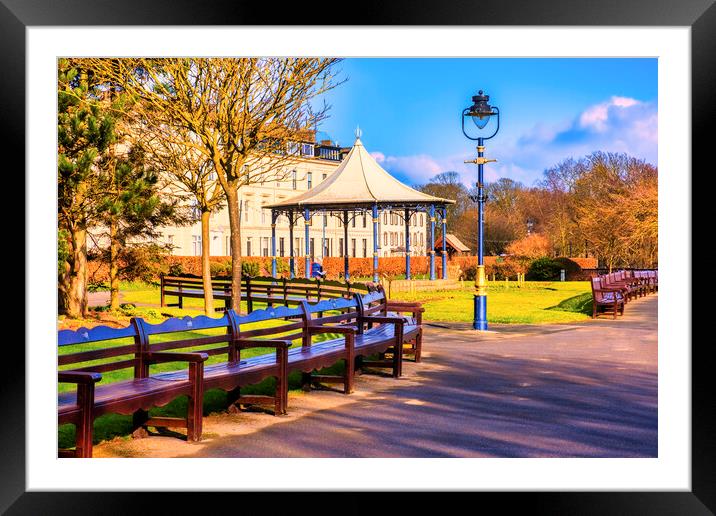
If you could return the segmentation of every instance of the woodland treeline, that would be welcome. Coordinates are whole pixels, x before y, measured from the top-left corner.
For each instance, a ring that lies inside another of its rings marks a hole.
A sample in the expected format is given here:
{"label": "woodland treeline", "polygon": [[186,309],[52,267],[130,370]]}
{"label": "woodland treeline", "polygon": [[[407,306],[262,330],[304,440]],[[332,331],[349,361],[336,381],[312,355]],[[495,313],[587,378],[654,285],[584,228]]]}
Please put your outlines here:
{"label": "woodland treeline", "polygon": [[[504,178],[486,186],[488,200],[485,207],[485,255],[508,254],[532,258],[563,256],[567,257],[594,256],[603,267],[656,267],[658,260],[658,191],[657,168],[643,161],[620,153],[596,152],[580,159],[567,159],[545,171],[541,180],[532,187]],[[457,235],[473,252],[476,248],[477,208],[471,197],[476,193],[466,187],[457,172],[444,172],[418,188],[426,193],[456,200],[456,204],[448,208],[448,231]]]}

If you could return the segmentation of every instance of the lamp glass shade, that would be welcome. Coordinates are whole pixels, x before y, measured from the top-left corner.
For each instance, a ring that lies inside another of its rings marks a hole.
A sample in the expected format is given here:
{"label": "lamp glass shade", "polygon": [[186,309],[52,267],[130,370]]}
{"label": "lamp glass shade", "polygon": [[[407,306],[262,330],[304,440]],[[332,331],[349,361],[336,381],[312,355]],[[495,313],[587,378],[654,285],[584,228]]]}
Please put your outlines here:
{"label": "lamp glass shade", "polygon": [[474,123],[477,127],[479,129],[483,129],[487,124],[491,115],[472,115],[471,117]]}

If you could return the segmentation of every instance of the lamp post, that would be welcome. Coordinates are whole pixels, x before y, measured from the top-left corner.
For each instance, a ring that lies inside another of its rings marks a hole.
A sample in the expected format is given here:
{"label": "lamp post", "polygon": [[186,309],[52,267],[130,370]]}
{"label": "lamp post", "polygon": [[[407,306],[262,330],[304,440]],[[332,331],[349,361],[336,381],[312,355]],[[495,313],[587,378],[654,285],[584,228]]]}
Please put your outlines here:
{"label": "lamp post", "polygon": [[[478,330],[488,330],[486,305],[487,301],[486,281],[484,267],[484,205],[486,198],[484,191],[483,168],[485,163],[497,161],[484,158],[484,141],[495,136],[499,130],[499,109],[488,104],[489,97],[480,90],[477,95],[472,97],[473,105],[463,110],[461,120],[463,134],[469,139],[477,142],[478,158],[464,162],[478,164],[477,194],[476,199],[478,205],[478,256],[477,271],[475,283],[473,329]],[[465,129],[465,117],[471,117],[480,135],[472,137]],[[491,134],[489,128],[486,132],[489,136],[481,135],[492,117],[496,117],[496,127]]]}

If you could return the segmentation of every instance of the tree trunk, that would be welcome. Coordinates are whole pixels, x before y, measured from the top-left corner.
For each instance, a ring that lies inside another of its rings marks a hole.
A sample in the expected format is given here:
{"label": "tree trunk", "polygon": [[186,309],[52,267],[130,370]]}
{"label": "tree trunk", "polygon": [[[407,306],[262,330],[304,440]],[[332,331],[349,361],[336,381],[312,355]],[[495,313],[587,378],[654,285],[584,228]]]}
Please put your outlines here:
{"label": "tree trunk", "polygon": [[63,273],[59,278],[58,289],[58,313],[71,318],[78,318],[86,316],[88,304],[86,287],[87,281],[86,229],[69,229],[70,237],[70,252]]}
{"label": "tree trunk", "polygon": [[213,292],[211,280],[210,257],[210,211],[202,211],[201,216],[202,250],[202,275],[204,295],[204,308],[206,316],[214,314],[214,307]]}
{"label": "tree trunk", "polygon": [[110,229],[110,246],[109,269],[110,291],[110,310],[119,310],[119,268],[118,264],[119,244],[117,237],[118,225],[116,219],[112,218],[110,221],[109,231]]}
{"label": "tree trunk", "polygon": [[241,273],[242,269],[241,256],[241,221],[239,211],[238,189],[233,186],[226,191],[227,207],[229,215],[230,229],[231,234],[230,243],[232,262],[232,300],[231,307],[238,313],[240,313],[241,301]]}

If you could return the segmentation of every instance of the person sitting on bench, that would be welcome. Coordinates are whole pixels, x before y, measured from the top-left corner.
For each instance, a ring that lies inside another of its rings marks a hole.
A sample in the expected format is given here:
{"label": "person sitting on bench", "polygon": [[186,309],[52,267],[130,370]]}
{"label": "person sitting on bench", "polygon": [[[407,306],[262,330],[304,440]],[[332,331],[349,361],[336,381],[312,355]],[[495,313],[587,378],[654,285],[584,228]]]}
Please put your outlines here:
{"label": "person sitting on bench", "polygon": [[323,270],[322,266],[320,262],[320,259],[316,259],[316,261],[312,262],[311,267],[311,272],[310,277],[313,278],[325,279],[326,274]]}

